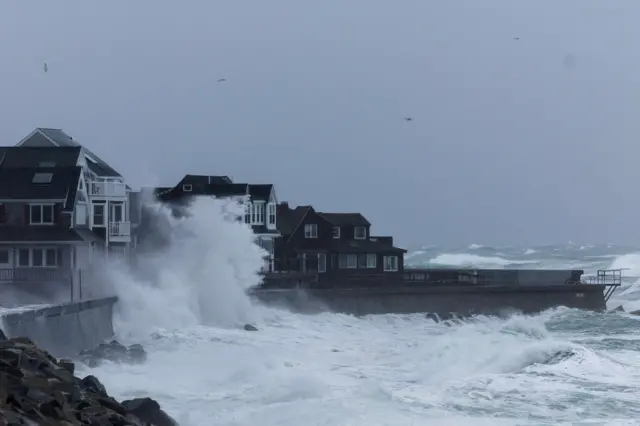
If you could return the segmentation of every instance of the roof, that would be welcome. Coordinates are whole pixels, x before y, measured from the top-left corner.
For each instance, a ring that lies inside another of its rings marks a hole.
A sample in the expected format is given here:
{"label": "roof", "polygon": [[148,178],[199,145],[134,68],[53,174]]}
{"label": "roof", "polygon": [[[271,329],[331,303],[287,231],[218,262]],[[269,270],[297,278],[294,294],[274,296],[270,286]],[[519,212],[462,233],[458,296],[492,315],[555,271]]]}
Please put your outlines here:
{"label": "roof", "polygon": [[322,216],[334,225],[337,226],[371,226],[370,222],[360,213],[322,213],[318,212],[318,214]]}
{"label": "roof", "polygon": [[290,208],[288,211],[279,211],[277,218],[277,227],[282,235],[292,235],[295,230],[306,215],[313,206],[299,206],[291,210]]}
{"label": "roof", "polygon": [[227,176],[218,176],[198,175],[194,175],[188,174],[178,183],[181,184],[202,185],[217,184],[233,184],[232,180]]}
{"label": "roof", "polygon": [[265,225],[251,225],[252,229],[255,234],[262,235],[270,235],[268,234],[275,235],[280,235],[279,231],[274,229],[270,229]]}
{"label": "roof", "polygon": [[46,147],[14,146],[12,147],[0,147],[0,167],[9,168],[52,166],[59,167],[59,166],[68,167],[77,166],[82,147],[56,147],[50,146]]}
{"label": "roof", "polygon": [[221,197],[244,196],[248,193],[248,184],[218,184],[192,185],[191,191],[184,191],[183,186],[185,184],[180,183],[175,187],[171,188],[163,187],[154,188],[154,194],[161,200],[165,201],[176,200],[196,196],[210,196]]}
{"label": "roof", "polygon": [[0,229],[0,242],[67,242],[71,243],[84,241],[82,237],[73,229],[55,226],[2,226]]}
{"label": "roof", "polygon": [[272,192],[273,186],[272,184],[249,184],[249,190],[250,196],[252,201],[268,201],[270,197]]}
{"label": "roof", "polygon": [[[0,199],[9,200],[66,200],[65,209],[70,205],[72,209],[75,201],[75,197],[82,168],[74,165],[74,167],[38,167],[8,168],[0,167]],[[47,174],[51,174],[49,182],[35,183],[33,182],[35,174]]]}
{"label": "roof", "polygon": [[43,128],[38,127],[30,134],[17,145],[22,148],[26,142],[28,147],[35,146],[47,146],[48,143],[58,147],[80,147],[84,152],[89,169],[100,176],[111,177],[121,177],[121,175],[117,172],[107,163],[87,148],[78,143],[61,129]]}

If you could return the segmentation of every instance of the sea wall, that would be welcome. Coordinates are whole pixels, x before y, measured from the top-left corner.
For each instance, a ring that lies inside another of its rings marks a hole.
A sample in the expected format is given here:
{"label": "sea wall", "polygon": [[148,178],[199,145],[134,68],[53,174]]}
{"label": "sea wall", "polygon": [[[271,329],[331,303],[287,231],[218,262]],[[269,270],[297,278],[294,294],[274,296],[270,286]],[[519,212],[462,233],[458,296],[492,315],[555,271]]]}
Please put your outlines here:
{"label": "sea wall", "polygon": [[40,347],[45,349],[57,357],[73,356],[85,349],[93,348],[113,336],[113,306],[118,301],[116,297],[106,298],[76,302],[18,311],[9,311],[2,314],[2,329],[9,338],[21,336],[29,338]]}
{"label": "sea wall", "polygon": [[499,286],[485,287],[463,286],[420,287],[416,286],[369,288],[296,290],[290,289],[257,290],[252,293],[257,300],[267,304],[287,307],[296,311],[310,313],[326,310],[357,315],[379,314],[434,313],[441,317],[449,317],[453,315],[464,316],[479,314],[502,314],[511,310],[529,314],[560,306],[597,311],[606,309],[602,286],[596,285],[532,286]]}

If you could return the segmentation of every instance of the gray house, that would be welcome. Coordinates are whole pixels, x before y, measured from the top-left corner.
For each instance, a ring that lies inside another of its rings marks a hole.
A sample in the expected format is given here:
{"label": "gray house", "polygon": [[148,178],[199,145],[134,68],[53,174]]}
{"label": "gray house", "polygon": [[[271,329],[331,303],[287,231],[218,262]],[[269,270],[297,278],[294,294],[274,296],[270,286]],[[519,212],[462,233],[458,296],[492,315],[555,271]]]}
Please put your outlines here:
{"label": "gray house", "polygon": [[113,253],[128,254],[131,245],[130,192],[123,177],[101,159],[60,130],[37,128],[15,147],[0,147],[0,283],[68,283],[79,276],[79,272]]}

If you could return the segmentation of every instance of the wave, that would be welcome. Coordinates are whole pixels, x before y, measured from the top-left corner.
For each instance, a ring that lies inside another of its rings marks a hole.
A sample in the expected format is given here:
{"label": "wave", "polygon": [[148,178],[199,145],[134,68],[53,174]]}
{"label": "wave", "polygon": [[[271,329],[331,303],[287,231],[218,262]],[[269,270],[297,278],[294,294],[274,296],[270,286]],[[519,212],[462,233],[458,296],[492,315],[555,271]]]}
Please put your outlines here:
{"label": "wave", "polygon": [[503,268],[510,265],[515,265],[536,264],[540,261],[534,260],[511,260],[496,256],[482,256],[474,254],[462,253],[448,254],[450,253],[443,253],[429,260],[429,263],[435,265],[442,265],[458,267],[498,268]]}

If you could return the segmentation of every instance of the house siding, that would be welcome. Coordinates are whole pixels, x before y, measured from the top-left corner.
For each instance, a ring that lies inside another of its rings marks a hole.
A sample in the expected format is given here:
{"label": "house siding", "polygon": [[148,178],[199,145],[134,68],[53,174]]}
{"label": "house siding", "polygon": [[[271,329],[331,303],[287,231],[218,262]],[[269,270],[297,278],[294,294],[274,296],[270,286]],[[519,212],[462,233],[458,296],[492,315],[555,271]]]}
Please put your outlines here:
{"label": "house siding", "polygon": [[[19,202],[13,202],[3,203],[5,211],[5,219],[1,226],[29,226],[29,209],[30,204],[51,204],[50,202],[38,203],[32,203],[28,201],[21,201]],[[71,214],[62,211],[62,203],[54,203],[54,224],[48,226],[71,227]],[[37,226],[46,226],[48,225],[34,225]]]}

